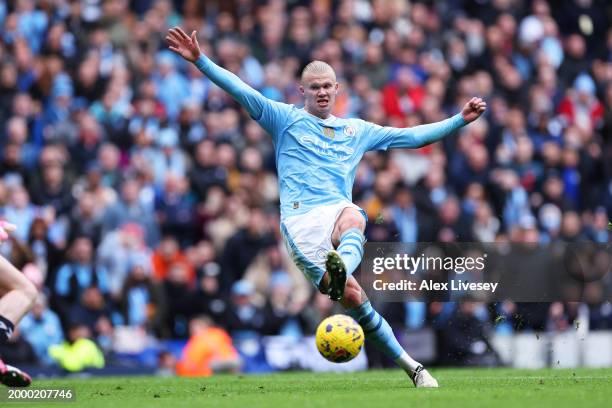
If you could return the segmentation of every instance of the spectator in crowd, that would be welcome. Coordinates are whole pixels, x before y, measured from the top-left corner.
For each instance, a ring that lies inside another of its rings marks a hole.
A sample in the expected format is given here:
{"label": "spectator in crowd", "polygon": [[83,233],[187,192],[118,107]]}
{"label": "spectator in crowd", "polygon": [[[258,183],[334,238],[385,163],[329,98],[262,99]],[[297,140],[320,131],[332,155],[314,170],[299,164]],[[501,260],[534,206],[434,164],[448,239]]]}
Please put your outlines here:
{"label": "spectator in crowd", "polygon": [[99,291],[101,295],[108,295],[110,290],[110,285],[108,271],[103,267],[96,267],[93,257],[93,249],[91,240],[87,237],[77,237],[71,244],[69,250],[68,261],[61,266],[58,270],[55,282],[53,286],[53,294],[55,297],[55,305],[60,311],[60,315],[65,319],[69,318],[71,308],[77,305],[81,299],[84,292],[88,289],[95,288]]}
{"label": "spectator in crowd", "polygon": [[130,273],[122,287],[122,293],[120,299],[120,309],[122,313],[125,324],[131,326],[141,327],[154,334],[159,337],[168,338],[169,334],[164,325],[166,317],[166,299],[163,289],[160,284],[152,279],[152,273],[149,259],[145,257],[140,257],[133,260],[131,264]]}
{"label": "spectator in crowd", "polygon": [[33,348],[38,361],[42,364],[47,365],[51,365],[53,361],[49,354],[49,347],[59,344],[64,342],[64,336],[61,324],[59,318],[55,312],[48,307],[46,296],[40,293],[31,312],[23,318],[19,326],[23,336]]}
{"label": "spectator in crowd", "polygon": [[153,215],[145,206],[141,200],[140,194],[142,190],[142,185],[136,178],[129,178],[124,181],[121,187],[121,198],[117,203],[107,208],[103,218],[103,227],[104,225],[103,235],[129,222],[133,222],[139,224],[145,232],[145,240],[148,246],[154,246],[158,243],[160,234],[159,227],[156,223]]}
{"label": "spectator in crowd", "polygon": [[153,275],[156,280],[164,280],[168,277],[171,267],[176,264],[182,264],[186,269],[186,279],[189,284],[193,283],[195,279],[195,272],[193,267],[186,256],[181,249],[177,239],[173,236],[168,235],[163,237],[160,243],[152,256]]}
{"label": "spectator in crowd", "polygon": [[279,335],[292,336],[297,338],[302,334],[295,314],[304,306],[299,303],[295,303],[292,298],[292,284],[290,276],[285,271],[276,271],[271,276],[269,282],[269,287],[266,293],[266,302],[263,310],[265,317],[267,328],[263,333],[269,335]]}
{"label": "spectator in crowd", "polygon": [[120,184],[121,178],[121,152],[115,144],[109,143],[103,143],[98,150],[97,161],[91,161],[89,162],[99,166],[100,176],[100,181],[102,185],[108,188],[117,189]]}
{"label": "spectator in crowd", "polygon": [[434,241],[434,235],[435,221],[427,212],[418,208],[414,200],[412,191],[405,184],[400,182],[395,188],[394,197],[394,202],[390,210],[391,216],[395,224],[399,234],[398,238],[400,242],[429,242]]}
{"label": "spectator in crowd", "polygon": [[499,364],[498,358],[488,341],[487,332],[487,312],[482,303],[471,301],[461,301],[454,305],[453,310],[448,319],[453,322],[441,331],[441,337],[442,349],[446,351],[443,357],[446,364],[475,365],[480,365],[491,366]]}
{"label": "spectator in crowd", "polygon": [[267,329],[267,325],[266,316],[264,313],[263,308],[255,303],[255,289],[251,282],[244,280],[239,280],[232,285],[231,292],[231,301],[224,319],[225,325],[233,338],[256,338]]}
{"label": "spectator in crowd", "polygon": [[608,330],[612,329],[612,305],[608,302],[604,300],[604,289],[600,282],[591,282],[586,285],[585,290],[585,297],[586,304],[589,310],[589,319],[588,324],[589,330]]}
{"label": "spectator in crowd", "polygon": [[203,267],[199,273],[198,286],[195,297],[198,304],[198,311],[209,316],[216,322],[221,323],[226,313],[228,306],[228,300],[226,296],[220,292],[219,276],[221,269],[219,265],[214,262],[210,262]]}
{"label": "spectator in crowd", "polygon": [[144,232],[140,225],[129,221],[120,228],[105,235],[103,240],[97,248],[97,254],[96,265],[105,268],[108,272],[109,277],[110,293],[116,300],[122,291],[126,280],[130,273],[130,270],[134,264],[138,264],[144,267],[148,270],[151,269],[151,260],[152,252],[146,245],[144,239]]}
{"label": "spectator in crowd", "polygon": [[149,163],[154,179],[156,185],[162,187],[166,179],[166,175],[170,173],[183,178],[186,174],[186,159],[183,152],[179,147],[179,140],[177,132],[172,128],[159,129],[156,140],[157,148],[153,150],[152,161]]}
{"label": "spectator in crowd", "polygon": [[210,187],[215,186],[220,186],[227,189],[227,179],[228,175],[226,169],[218,165],[218,160],[216,156],[216,147],[214,142],[210,140],[203,140],[195,147],[195,160],[189,175],[191,187],[195,193],[198,200],[205,200]]}
{"label": "spectator in crowd", "polygon": [[14,164],[18,167],[23,166],[27,169],[31,169],[35,163],[40,149],[40,145],[34,141],[29,140],[27,119],[22,116],[13,116],[8,122],[6,128],[7,144],[14,144],[20,147],[19,151],[20,151],[19,161]]}
{"label": "spectator in crowd", "polygon": [[13,236],[22,241],[26,241],[28,232],[37,214],[37,209],[35,205],[30,202],[30,195],[26,189],[19,183],[9,187],[9,199],[7,205],[4,207],[3,216],[7,221],[20,226],[19,230],[16,230]]}
{"label": "spectator in crowd", "polygon": [[0,175],[7,180],[14,180],[14,183],[27,183],[29,178],[28,175],[28,171],[22,161],[22,146],[13,142],[6,142],[3,147],[0,165]]}
{"label": "spectator in crowd", "polygon": [[195,203],[192,195],[190,194],[188,181],[185,177],[170,173],[166,173],[164,187],[159,191],[155,201],[155,206],[158,225],[159,223],[163,235],[170,235],[179,238],[183,247],[194,243],[194,239],[195,231],[193,227],[193,223],[195,218]]}
{"label": "spectator in crowd", "polygon": [[33,222],[30,229],[27,241],[27,246],[32,249],[33,261],[42,275],[43,279],[46,283],[46,287],[52,287],[55,279],[57,269],[64,259],[64,252],[60,247],[50,240],[48,223],[43,217],[36,217]]}
{"label": "spectator in crowd", "polygon": [[95,211],[94,211],[97,216],[102,217],[108,207],[116,203],[118,196],[118,191],[116,191],[114,186],[106,186],[103,182],[103,178],[102,169],[98,162],[89,163],[85,174],[78,180],[77,180],[73,188],[73,192],[79,202],[82,195],[88,193],[92,195],[94,199]]}
{"label": "spectator in crowd", "polygon": [[445,200],[443,201],[440,207],[438,231],[437,234],[437,240],[444,242],[449,242],[462,241],[469,242],[473,241],[471,229],[468,227],[471,220],[467,220],[467,216],[463,215],[458,199],[454,196],[450,196]]}
{"label": "spectator in crowd", "polygon": [[70,156],[76,159],[71,165],[79,174],[83,173],[86,169],[88,163],[96,159],[101,146],[104,140],[104,136],[102,133],[102,129],[98,121],[90,113],[85,113],[79,116],[77,139],[75,143],[70,146]]}
{"label": "spectator in crowd", "polygon": [[587,229],[586,234],[592,241],[600,243],[605,243],[610,242],[610,234],[608,224],[607,225],[608,220],[606,215],[606,211],[603,207],[599,207],[595,211],[591,225]]}
{"label": "spectator in crowd", "polygon": [[193,283],[193,279],[190,275],[192,272],[191,266],[186,262],[182,261],[175,261],[169,265],[167,274],[164,278],[163,283],[167,303],[166,326],[169,327],[173,337],[184,338],[188,336],[188,322],[191,317],[195,315],[198,310],[198,304],[194,301],[195,289]]}
{"label": "spectator in crowd", "polygon": [[240,280],[243,276],[248,266],[264,248],[268,247],[274,241],[269,224],[267,223],[264,211],[260,208],[252,208],[249,212],[249,218],[245,227],[237,231],[233,236],[229,238],[221,255],[220,262],[223,271],[221,284],[223,292],[227,293],[232,283]]}
{"label": "spectator in crowd", "polygon": [[[282,291],[288,284],[290,291],[290,296],[287,300],[289,301],[286,307],[294,311],[302,309],[310,296],[310,287],[303,275],[291,260],[288,253],[285,248],[275,244],[265,249],[254,259],[245,272],[244,279],[253,283],[259,296],[268,297],[272,280],[276,279]],[[264,302],[264,299],[260,299],[259,302]]]}
{"label": "spectator in crowd", "polygon": [[72,210],[69,219],[67,240],[71,241],[78,236],[86,236],[90,238],[94,247],[98,247],[102,236],[102,223],[101,214],[97,211],[95,197],[92,193],[84,192],[79,198],[77,203]]}
{"label": "spectator in crowd", "polygon": [[112,307],[97,286],[91,286],[84,289],[81,294],[79,301],[74,303],[69,310],[69,318],[71,324],[82,324],[86,325],[92,337],[104,352],[108,352],[112,347],[113,328],[111,320]]}
{"label": "spectator in crowd", "polygon": [[174,56],[169,51],[162,51],[156,57],[159,70],[157,74],[159,77],[154,79],[158,83],[157,96],[164,105],[170,119],[176,119],[178,115],[180,106],[176,101],[181,101],[187,98],[189,92],[188,87],[188,83],[185,77],[175,70],[177,62]]}
{"label": "spectator in crowd", "polygon": [[226,331],[219,327],[215,326],[210,318],[204,315],[193,318],[189,323],[189,327],[190,337],[182,353],[182,357],[177,364],[176,371],[178,375],[188,377],[206,377],[210,376],[214,373],[227,372],[238,372],[241,364],[239,356],[232,343],[232,340]]}
{"label": "spectator in crowd", "polygon": [[104,368],[105,364],[105,359],[103,354],[94,341],[90,340],[91,334],[90,329],[84,324],[74,324],[69,327],[68,331],[67,340],[60,344],[51,346],[49,350],[49,354],[59,367],[69,372],[78,372],[92,368],[97,369]]}

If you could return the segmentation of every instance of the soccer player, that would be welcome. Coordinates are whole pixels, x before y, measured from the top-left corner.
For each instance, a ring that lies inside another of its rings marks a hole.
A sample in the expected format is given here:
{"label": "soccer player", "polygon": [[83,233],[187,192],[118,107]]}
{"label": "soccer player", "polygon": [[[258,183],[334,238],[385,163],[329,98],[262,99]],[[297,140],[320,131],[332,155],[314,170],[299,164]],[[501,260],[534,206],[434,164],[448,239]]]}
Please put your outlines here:
{"label": "soccer player", "polygon": [[353,203],[351,194],[357,166],[364,153],[370,150],[385,150],[389,148],[418,148],[439,140],[478,118],[486,110],[486,103],[479,98],[472,98],[457,115],[440,122],[411,128],[398,128],[384,127],[358,119],[344,119],[335,117],[331,113],[339,87],[333,69],[323,61],[313,61],[304,68],[301,77],[300,91],[304,95],[305,105],[303,109],[267,99],[232,73],[218,66],[201,52],[195,30],[190,36],[177,27],[168,31],[169,49],[191,62],[214,83],[232,96],[273,138],[280,189],[281,213],[281,231],[288,249],[295,263],[319,290],[340,303],[353,318],[363,327],[366,338],[408,373],[416,387],[437,387],[438,383],[420,364],[409,356],[396,339],[387,321],[374,310],[362,289],[352,274],[359,264],[363,255],[364,233],[366,222],[366,213]]}
{"label": "soccer player", "polygon": [[[14,327],[21,319],[33,306],[37,295],[37,291],[34,285],[19,271],[8,261],[4,257],[0,256],[0,342],[6,342],[11,336]],[[10,387],[21,387],[28,386],[31,382],[31,378],[27,374],[15,367],[5,364],[0,358],[0,383]],[[0,242],[4,241],[9,238],[9,233],[17,229],[14,225],[0,220]]]}

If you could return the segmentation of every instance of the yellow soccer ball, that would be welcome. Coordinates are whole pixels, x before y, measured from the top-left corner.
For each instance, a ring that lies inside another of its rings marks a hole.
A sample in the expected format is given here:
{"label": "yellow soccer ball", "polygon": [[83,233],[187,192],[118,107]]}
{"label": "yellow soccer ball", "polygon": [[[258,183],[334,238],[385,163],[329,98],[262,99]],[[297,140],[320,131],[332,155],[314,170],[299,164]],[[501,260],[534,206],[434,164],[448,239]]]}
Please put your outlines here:
{"label": "yellow soccer ball", "polygon": [[363,347],[364,341],[364,334],[362,328],[354,319],[347,315],[337,314],[324,319],[319,325],[316,332],[316,343],[318,350],[323,357],[329,361],[337,363],[348,362],[357,356]]}

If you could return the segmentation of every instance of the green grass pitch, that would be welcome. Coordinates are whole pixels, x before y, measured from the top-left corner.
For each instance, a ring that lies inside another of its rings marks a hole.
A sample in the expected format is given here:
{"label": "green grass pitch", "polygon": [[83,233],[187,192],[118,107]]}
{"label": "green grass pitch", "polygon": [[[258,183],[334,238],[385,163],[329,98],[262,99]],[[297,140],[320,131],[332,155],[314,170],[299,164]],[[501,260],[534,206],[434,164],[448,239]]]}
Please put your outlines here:
{"label": "green grass pitch", "polygon": [[[35,381],[33,388],[58,387],[72,387],[76,394],[76,402],[36,404],[28,403],[31,407],[160,407],[243,407],[247,408],[270,407],[340,407],[345,408],[368,407],[475,407],[573,407],[612,407],[612,369],[535,370],[491,369],[433,369],[432,373],[440,381],[441,389],[415,389],[404,373],[397,370],[373,371],[346,374],[286,373],[267,375],[225,375],[197,379],[150,377],[128,377],[46,380]],[[2,406],[25,406],[24,403],[10,403],[3,402]]]}

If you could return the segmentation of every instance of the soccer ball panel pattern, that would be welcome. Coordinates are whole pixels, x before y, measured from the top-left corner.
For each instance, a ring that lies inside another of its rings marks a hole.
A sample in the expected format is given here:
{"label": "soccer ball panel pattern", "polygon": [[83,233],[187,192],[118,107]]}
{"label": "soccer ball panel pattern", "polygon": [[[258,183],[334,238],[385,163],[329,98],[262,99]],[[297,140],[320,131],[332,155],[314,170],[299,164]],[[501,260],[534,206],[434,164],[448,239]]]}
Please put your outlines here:
{"label": "soccer ball panel pattern", "polygon": [[317,348],[322,356],[329,361],[337,363],[341,363],[350,361],[358,355],[362,348],[364,343],[364,334],[360,325],[350,316],[338,314],[329,317],[323,320],[319,325],[316,332],[316,342]]}

